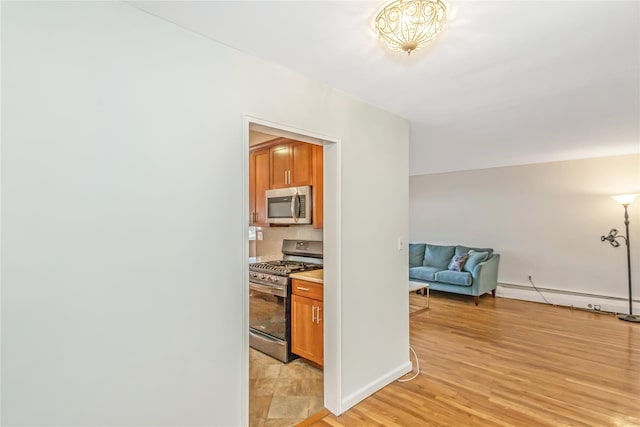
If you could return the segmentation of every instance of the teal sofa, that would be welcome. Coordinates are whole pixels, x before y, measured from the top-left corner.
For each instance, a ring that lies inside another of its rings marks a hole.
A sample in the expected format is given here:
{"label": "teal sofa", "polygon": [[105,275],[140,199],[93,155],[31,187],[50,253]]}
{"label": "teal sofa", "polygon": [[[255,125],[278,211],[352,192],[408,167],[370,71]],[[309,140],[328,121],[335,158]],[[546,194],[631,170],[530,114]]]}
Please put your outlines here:
{"label": "teal sofa", "polygon": [[[421,243],[409,243],[409,282],[428,283],[431,290],[442,291],[473,296],[475,305],[478,305],[480,296],[490,292],[495,298],[500,255],[496,253],[490,248],[474,248],[460,245],[452,246],[436,245]],[[466,254],[468,258],[463,264],[451,265],[454,256],[458,262]],[[457,267],[461,271],[454,271]]]}

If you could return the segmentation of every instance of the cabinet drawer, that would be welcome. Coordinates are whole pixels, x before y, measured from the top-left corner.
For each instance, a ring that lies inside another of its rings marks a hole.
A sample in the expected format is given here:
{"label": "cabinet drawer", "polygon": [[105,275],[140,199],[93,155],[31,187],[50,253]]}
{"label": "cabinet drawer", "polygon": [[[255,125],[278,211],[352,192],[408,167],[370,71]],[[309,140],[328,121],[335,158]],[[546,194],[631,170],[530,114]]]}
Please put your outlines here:
{"label": "cabinet drawer", "polygon": [[292,279],[292,294],[298,295],[313,299],[323,301],[323,285],[316,283],[298,279]]}

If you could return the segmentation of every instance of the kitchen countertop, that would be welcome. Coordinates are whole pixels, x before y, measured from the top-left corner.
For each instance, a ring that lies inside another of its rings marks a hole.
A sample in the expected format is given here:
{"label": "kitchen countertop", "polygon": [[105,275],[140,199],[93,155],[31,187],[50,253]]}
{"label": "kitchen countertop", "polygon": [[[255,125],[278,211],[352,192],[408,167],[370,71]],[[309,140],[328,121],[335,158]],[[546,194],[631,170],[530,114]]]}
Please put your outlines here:
{"label": "kitchen countertop", "polygon": [[289,278],[303,280],[316,283],[323,284],[323,269],[312,270],[303,272],[295,273],[290,274]]}

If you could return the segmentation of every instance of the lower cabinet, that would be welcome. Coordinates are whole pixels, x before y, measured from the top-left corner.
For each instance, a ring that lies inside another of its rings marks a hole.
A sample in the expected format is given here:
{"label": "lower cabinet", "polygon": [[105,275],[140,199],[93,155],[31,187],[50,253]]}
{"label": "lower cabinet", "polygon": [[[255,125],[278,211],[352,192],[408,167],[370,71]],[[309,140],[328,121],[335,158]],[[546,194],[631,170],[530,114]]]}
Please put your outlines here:
{"label": "lower cabinet", "polygon": [[291,307],[291,323],[292,327],[291,340],[291,351],[299,356],[323,366],[323,321],[324,315],[322,297],[322,285],[316,283],[293,279],[293,291]]}

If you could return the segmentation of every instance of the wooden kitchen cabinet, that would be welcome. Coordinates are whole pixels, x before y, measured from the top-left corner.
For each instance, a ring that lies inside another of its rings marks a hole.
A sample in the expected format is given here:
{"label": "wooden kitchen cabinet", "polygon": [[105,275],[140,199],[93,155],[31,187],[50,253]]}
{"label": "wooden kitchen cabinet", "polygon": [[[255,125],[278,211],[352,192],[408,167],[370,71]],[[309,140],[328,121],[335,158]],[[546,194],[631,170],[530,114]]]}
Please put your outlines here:
{"label": "wooden kitchen cabinet", "polygon": [[323,229],[323,199],[324,195],[323,186],[323,146],[296,141],[285,138],[277,138],[253,147],[250,151],[249,172],[249,195],[250,225],[265,227],[270,226],[266,221],[266,201],[265,196],[266,190],[271,189],[310,185],[312,189],[312,227],[318,229]]}
{"label": "wooden kitchen cabinet", "polygon": [[270,189],[312,185],[312,167],[313,145],[298,141],[289,140],[282,137],[280,142],[270,148]]}
{"label": "wooden kitchen cabinet", "polygon": [[270,172],[270,152],[269,147],[250,151],[249,172],[249,195],[250,225],[266,227],[268,225],[266,221],[266,200],[265,196],[266,192],[269,188]]}
{"label": "wooden kitchen cabinet", "polygon": [[323,161],[323,145],[312,145],[312,198],[313,202],[312,209],[312,223],[314,229],[323,229],[323,200],[324,196],[323,177],[323,172],[324,168]]}
{"label": "wooden kitchen cabinet", "polygon": [[293,284],[291,310],[291,352],[320,365],[323,366],[323,320],[324,316],[323,305],[323,285],[293,278],[292,283]]}

